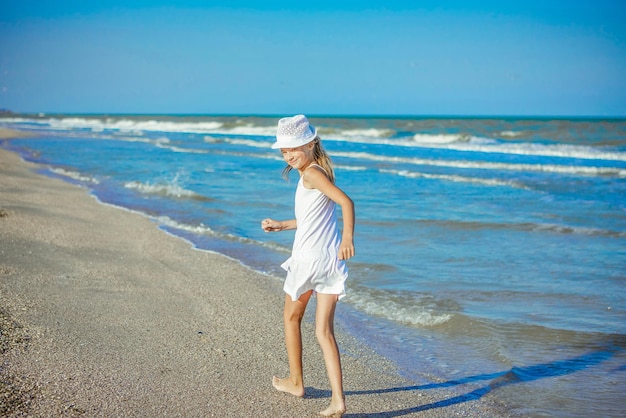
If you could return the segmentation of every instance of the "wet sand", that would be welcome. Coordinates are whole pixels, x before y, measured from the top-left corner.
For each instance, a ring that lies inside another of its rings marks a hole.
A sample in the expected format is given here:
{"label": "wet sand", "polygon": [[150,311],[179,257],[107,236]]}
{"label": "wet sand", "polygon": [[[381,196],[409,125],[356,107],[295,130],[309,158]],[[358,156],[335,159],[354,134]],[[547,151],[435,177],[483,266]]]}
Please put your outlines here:
{"label": "wet sand", "polygon": [[[313,301],[304,320],[303,332],[306,396],[299,399],[273,390],[270,377],[288,373],[282,330],[282,293],[280,280],[252,271],[238,262],[218,254],[193,249],[189,243],[165,233],[144,216],[98,202],[85,189],[37,173],[38,166],[0,148],[0,347],[2,367],[0,371],[0,416],[229,416],[314,417],[329,404],[330,394],[321,352],[313,336]],[[384,417],[408,416],[449,417],[483,417],[504,416],[493,411],[488,396],[476,400],[460,398],[451,390],[421,388],[399,377],[393,365],[341,330],[336,335],[341,348],[348,413],[343,416]],[[15,132],[0,128],[0,139],[15,136]]]}

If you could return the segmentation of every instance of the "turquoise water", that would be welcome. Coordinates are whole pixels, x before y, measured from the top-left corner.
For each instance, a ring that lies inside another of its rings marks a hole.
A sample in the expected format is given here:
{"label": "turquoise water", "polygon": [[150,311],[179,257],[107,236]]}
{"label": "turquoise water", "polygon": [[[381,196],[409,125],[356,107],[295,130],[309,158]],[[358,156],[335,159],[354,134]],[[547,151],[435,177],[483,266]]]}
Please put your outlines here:
{"label": "turquoise water", "polygon": [[[342,300],[338,321],[343,328],[398,364],[402,374],[416,382],[415,390],[428,388],[429,381],[445,382],[458,396],[451,396],[450,404],[489,396],[504,403],[509,413],[525,416],[621,416],[626,378],[626,120],[574,119],[310,117],[335,163],[338,185],[355,200],[357,214],[356,257],[349,262],[348,296]],[[267,234],[260,229],[260,220],[269,216],[280,219],[292,218],[296,174],[286,183],[280,176],[284,165],[278,152],[270,149],[278,117],[228,116],[20,115],[0,118],[0,126],[37,132],[37,137],[5,141],[2,145],[48,167],[46,173],[89,188],[99,200],[143,213],[169,232],[193,242],[198,248],[220,252],[282,280],[281,262],[288,257],[293,233]]]}

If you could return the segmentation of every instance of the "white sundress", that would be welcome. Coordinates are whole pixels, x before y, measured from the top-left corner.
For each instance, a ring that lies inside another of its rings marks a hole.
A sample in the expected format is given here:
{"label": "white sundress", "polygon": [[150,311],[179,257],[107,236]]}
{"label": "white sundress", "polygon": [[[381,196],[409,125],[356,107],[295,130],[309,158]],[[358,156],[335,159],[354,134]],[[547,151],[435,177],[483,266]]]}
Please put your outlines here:
{"label": "white sundress", "polygon": [[303,294],[310,290],[325,294],[337,294],[340,300],[345,294],[345,281],[348,276],[348,271],[345,261],[338,259],[338,249],[341,241],[337,223],[336,204],[317,189],[308,189],[304,186],[302,176],[298,183],[295,196],[295,213],[297,225],[291,256],[280,266],[288,272],[283,289],[295,301]]}

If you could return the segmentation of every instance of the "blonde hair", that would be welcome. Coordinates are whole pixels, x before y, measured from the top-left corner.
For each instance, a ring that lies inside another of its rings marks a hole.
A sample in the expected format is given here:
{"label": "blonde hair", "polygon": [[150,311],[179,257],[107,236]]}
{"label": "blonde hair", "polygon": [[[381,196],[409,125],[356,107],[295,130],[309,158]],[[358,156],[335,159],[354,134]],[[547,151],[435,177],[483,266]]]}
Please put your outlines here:
{"label": "blonde hair", "polygon": [[[312,152],[313,152],[313,159],[314,163],[322,167],[325,171],[330,181],[334,184],[335,182],[335,178],[332,160],[323,147],[319,136],[316,136],[312,141],[314,145]],[[283,170],[282,175],[285,180],[288,180],[289,174],[292,169],[291,165],[287,165]]]}

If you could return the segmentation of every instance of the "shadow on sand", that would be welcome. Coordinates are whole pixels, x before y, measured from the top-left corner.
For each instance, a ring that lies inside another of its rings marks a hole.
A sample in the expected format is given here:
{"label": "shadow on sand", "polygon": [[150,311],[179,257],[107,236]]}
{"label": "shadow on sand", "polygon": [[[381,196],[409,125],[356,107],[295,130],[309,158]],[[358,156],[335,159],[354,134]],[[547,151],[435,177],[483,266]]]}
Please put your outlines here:
{"label": "shadow on sand", "polygon": [[[357,417],[386,418],[400,416],[477,400],[494,390],[504,386],[571,374],[599,364],[610,359],[618,352],[623,349],[619,347],[614,346],[601,350],[592,351],[578,357],[525,367],[514,367],[506,371],[477,375],[439,383],[433,383],[411,386],[345,392],[346,397],[361,395],[378,394],[452,387],[479,381],[489,381],[486,385],[470,392],[432,403],[399,410],[373,413],[347,414],[343,417]],[[307,387],[305,396],[309,398],[317,398],[330,397],[330,391]]]}

